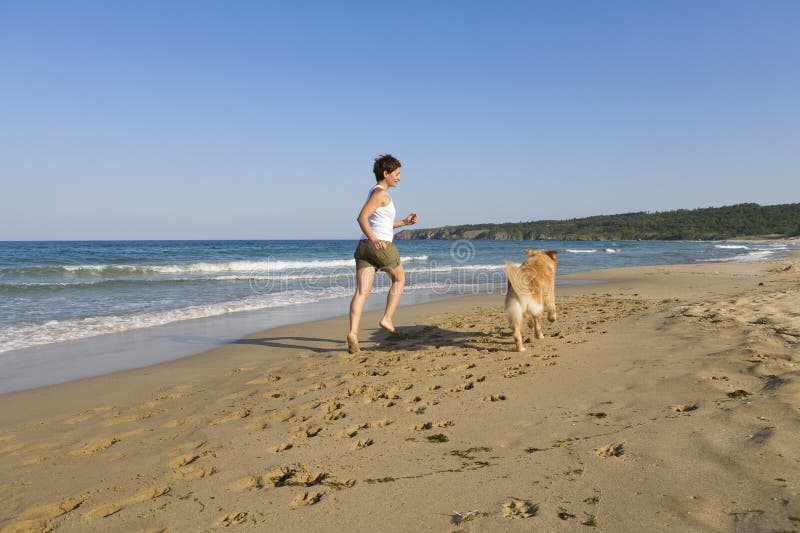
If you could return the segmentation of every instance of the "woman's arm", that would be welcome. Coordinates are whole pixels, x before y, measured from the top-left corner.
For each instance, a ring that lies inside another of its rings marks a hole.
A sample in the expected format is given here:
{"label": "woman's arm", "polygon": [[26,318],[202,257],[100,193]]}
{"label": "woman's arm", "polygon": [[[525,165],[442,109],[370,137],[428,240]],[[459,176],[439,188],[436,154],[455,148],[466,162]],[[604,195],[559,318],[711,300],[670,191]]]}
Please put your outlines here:
{"label": "woman's arm", "polygon": [[399,221],[394,221],[393,228],[396,228],[408,225],[413,225],[417,223],[418,215],[415,213],[411,213],[405,218]]}
{"label": "woman's arm", "polygon": [[376,187],[362,208],[357,218],[357,221],[364,234],[372,242],[376,249],[382,249],[386,247],[385,243],[377,239],[369,224],[368,218],[377,210],[377,208],[383,206],[383,202],[387,194],[386,191]]}

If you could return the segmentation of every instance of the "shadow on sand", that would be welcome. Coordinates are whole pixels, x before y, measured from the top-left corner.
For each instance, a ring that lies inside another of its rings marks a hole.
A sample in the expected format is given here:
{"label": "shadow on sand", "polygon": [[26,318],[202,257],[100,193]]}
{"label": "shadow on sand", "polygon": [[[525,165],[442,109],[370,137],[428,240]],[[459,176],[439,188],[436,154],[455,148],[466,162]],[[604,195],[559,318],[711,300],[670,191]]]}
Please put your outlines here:
{"label": "shadow on sand", "polygon": [[[473,332],[456,331],[428,325],[398,327],[396,334],[391,334],[379,328],[362,333],[362,351],[374,351],[389,352],[398,350],[411,351],[418,351],[434,349],[444,346],[456,348],[485,348],[485,341],[506,343],[510,341],[510,334],[499,330],[488,334],[477,331]],[[309,351],[315,353],[325,353],[346,352],[346,343],[344,338],[338,339],[292,336],[254,338],[246,339],[220,338],[193,336],[172,336],[169,340],[182,343],[218,346],[229,344],[239,344]],[[483,343],[478,339],[484,339]]]}

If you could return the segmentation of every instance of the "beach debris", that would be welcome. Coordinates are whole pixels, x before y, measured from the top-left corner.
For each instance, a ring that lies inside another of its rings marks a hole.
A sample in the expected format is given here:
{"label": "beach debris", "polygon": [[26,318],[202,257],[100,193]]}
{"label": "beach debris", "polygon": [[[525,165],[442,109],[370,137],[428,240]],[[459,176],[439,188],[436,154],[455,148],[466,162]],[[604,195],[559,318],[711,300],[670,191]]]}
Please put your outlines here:
{"label": "beach debris", "polygon": [[560,507],[557,516],[560,519],[566,521],[566,520],[576,518],[576,515],[569,513],[564,507]]}
{"label": "beach debris", "polygon": [[503,505],[503,515],[508,518],[514,519],[519,518],[529,518],[535,516],[538,512],[538,506],[531,501],[514,498]]}
{"label": "beach debris", "polygon": [[590,412],[586,415],[591,416],[600,419],[605,418],[608,416],[605,412]]}
{"label": "beach debris", "polygon": [[751,395],[752,394],[747,391],[742,389],[737,389],[737,390],[727,393],[727,396],[731,398],[738,399],[743,399]]}
{"label": "beach debris", "polygon": [[601,457],[618,457],[624,454],[624,445],[623,441],[618,443],[611,443],[596,449],[597,455]]}
{"label": "beach debris", "polygon": [[442,434],[435,434],[427,437],[428,442],[435,443],[444,443],[449,441],[449,439],[446,435]]}
{"label": "beach debris", "polygon": [[592,527],[599,527],[599,525],[597,521],[596,516],[592,514],[584,512],[587,516],[585,520],[580,523],[584,525]]}
{"label": "beach debris", "polygon": [[334,491],[353,487],[357,481],[353,479],[347,479],[342,481],[331,479],[326,479],[322,484],[327,487]]}
{"label": "beach debris", "polygon": [[480,511],[476,510],[471,511],[463,512],[454,511],[451,519],[451,523],[455,525],[459,525],[463,522],[466,522],[474,519],[480,516]]}
{"label": "beach debris", "polygon": [[480,446],[482,447],[472,447],[465,450],[452,450],[449,455],[455,456],[466,459],[473,459],[475,458],[472,454],[479,452],[492,452],[492,447]]}
{"label": "beach debris", "polygon": [[681,404],[673,407],[674,412],[686,412],[693,411],[697,409],[698,409],[698,405],[695,403],[688,403],[684,404]]}

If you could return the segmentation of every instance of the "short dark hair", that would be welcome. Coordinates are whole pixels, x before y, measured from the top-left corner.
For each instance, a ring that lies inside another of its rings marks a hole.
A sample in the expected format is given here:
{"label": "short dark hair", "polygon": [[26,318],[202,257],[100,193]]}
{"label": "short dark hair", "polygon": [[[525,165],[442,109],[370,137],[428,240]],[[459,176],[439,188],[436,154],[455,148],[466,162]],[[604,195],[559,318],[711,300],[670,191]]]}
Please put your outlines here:
{"label": "short dark hair", "polygon": [[400,161],[388,153],[377,157],[374,162],[373,171],[377,181],[384,179],[384,172],[390,173],[401,167]]}

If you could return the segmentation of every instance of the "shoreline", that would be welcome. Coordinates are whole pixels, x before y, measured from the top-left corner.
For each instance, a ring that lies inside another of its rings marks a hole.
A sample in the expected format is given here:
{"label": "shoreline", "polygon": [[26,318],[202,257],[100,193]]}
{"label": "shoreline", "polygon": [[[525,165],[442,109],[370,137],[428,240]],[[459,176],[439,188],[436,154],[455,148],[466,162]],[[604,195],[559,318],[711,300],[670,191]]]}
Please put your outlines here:
{"label": "shoreline", "polygon": [[0,396],[0,518],[0,531],[213,530],[235,525],[244,530],[287,530],[484,531],[571,530],[592,516],[603,530],[721,531],[786,529],[800,513],[800,469],[795,448],[800,431],[800,360],[796,354],[800,329],[793,305],[800,293],[800,255],[745,263],[707,263],[600,270],[567,276],[601,282],[558,287],[559,320],[545,326],[545,340],[527,340],[527,352],[515,352],[499,295],[464,296],[399,309],[397,339],[377,330],[377,311],[364,313],[361,354],[348,355],[342,337],[347,316],[262,331],[200,354],[151,366]]}
{"label": "shoreline", "polygon": [[[196,355],[238,338],[290,324],[300,324],[324,318],[343,316],[341,308],[345,308],[347,298],[339,297],[314,303],[264,308],[171,322],[159,325],[33,346],[0,354],[5,363],[6,371],[0,382],[0,395],[135,368]],[[409,286],[401,306],[415,305],[422,302],[463,297],[464,293],[443,294],[423,288],[418,291]],[[602,267],[573,274],[558,276],[557,283],[576,283],[584,276],[591,276],[593,272],[608,270]],[[376,293],[368,302],[368,309],[381,307],[382,294]],[[793,251],[789,249],[777,254],[777,259]],[[628,267],[608,267],[614,269]]]}

